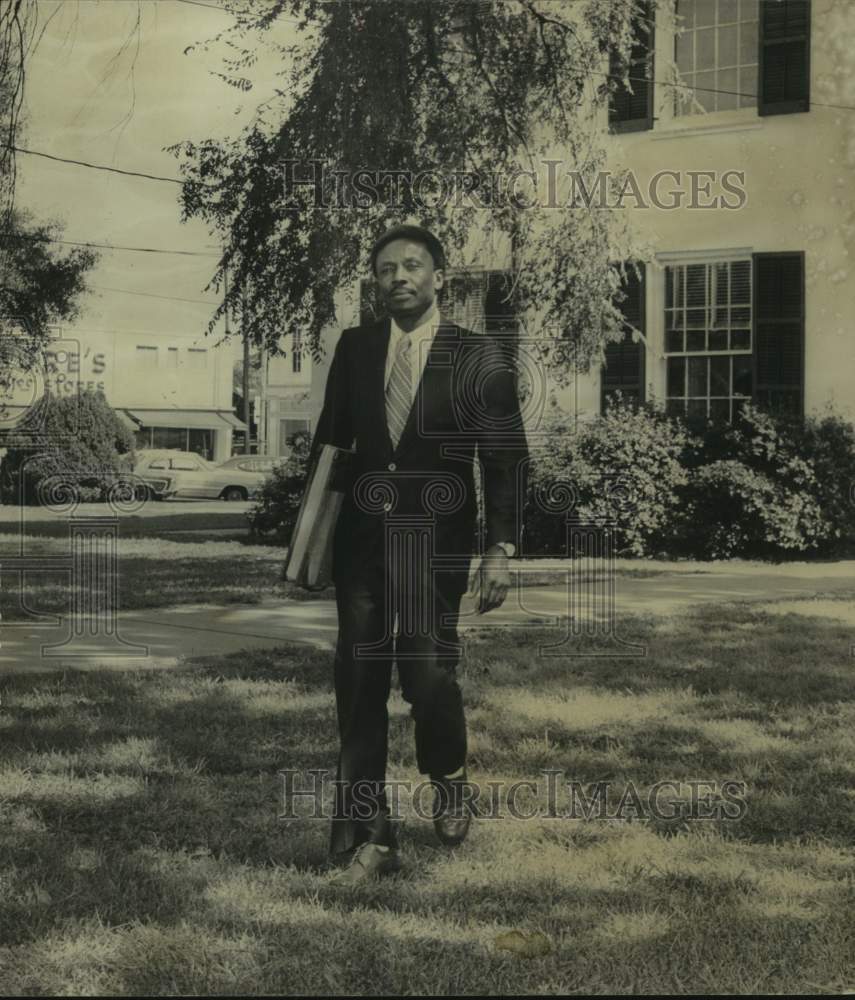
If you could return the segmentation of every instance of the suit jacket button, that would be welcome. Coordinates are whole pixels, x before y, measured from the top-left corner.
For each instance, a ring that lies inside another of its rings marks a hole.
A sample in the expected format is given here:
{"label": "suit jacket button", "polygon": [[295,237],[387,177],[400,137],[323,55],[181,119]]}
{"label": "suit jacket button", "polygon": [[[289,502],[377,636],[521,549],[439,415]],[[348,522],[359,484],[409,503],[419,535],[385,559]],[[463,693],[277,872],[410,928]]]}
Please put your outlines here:
{"label": "suit jacket button", "polygon": [[396,465],[394,462],[390,462],[388,466],[388,471],[392,472],[396,471]]}

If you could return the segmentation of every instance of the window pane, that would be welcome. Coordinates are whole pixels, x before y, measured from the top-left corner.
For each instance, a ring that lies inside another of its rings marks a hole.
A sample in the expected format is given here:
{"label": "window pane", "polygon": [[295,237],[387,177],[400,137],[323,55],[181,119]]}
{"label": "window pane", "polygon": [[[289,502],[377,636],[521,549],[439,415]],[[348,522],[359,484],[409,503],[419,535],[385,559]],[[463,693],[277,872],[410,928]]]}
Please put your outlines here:
{"label": "window pane", "polygon": [[717,64],[719,68],[726,67],[731,67],[737,65],[737,50],[738,30],[736,24],[718,28],[718,53]]}
{"label": "window pane", "polygon": [[685,350],[684,343],[684,336],[682,331],[676,331],[672,330],[666,332],[666,351],[670,353],[675,352],[682,352]]}
{"label": "window pane", "polygon": [[707,417],[707,401],[704,399],[697,399],[699,400],[689,399],[687,406],[687,416],[691,419],[702,419]]}
{"label": "window pane", "polygon": [[725,305],[728,303],[729,277],[729,265],[726,263],[720,263],[715,265],[714,275],[716,292],[715,297],[715,303]]}
{"label": "window pane", "polygon": [[718,110],[728,110],[735,109],[738,104],[738,98],[737,94],[738,86],[738,74],[735,68],[718,71],[717,77],[718,91]]}
{"label": "window pane", "polygon": [[752,366],[750,357],[737,357],[733,359],[733,388],[734,394],[744,396],[750,396],[752,389]]}
{"label": "window pane", "polygon": [[716,109],[715,78],[716,75],[714,71],[696,73],[695,80],[695,98],[700,105],[707,111],[712,111]]}
{"label": "window pane", "polygon": [[682,310],[666,310],[666,330],[680,330],[684,328],[685,324],[684,314]]}
{"label": "window pane", "polygon": [[758,20],[758,0],[740,0],[740,19],[743,21],[751,20],[756,21]]}
{"label": "window pane", "polygon": [[666,412],[668,416],[682,416],[685,411],[685,402],[681,399],[668,399],[666,402]]}
{"label": "window pane", "polygon": [[692,28],[694,25],[694,10],[696,0],[678,0],[676,12],[677,16],[681,18],[680,24],[686,28]]}
{"label": "window pane", "polygon": [[686,270],[687,278],[687,306],[701,306],[706,305],[706,266],[702,264],[698,265],[689,265]]}
{"label": "window pane", "polygon": [[730,418],[730,399],[712,399],[710,402],[710,419],[717,422],[727,422]]}
{"label": "window pane", "polygon": [[718,7],[718,23],[723,23],[737,21],[739,12],[738,7],[738,0],[719,0]]}
{"label": "window pane", "polygon": [[686,350],[690,352],[701,352],[706,350],[706,329],[700,330],[691,330],[687,331],[686,340]]}
{"label": "window pane", "polygon": [[691,73],[694,68],[693,58],[694,36],[694,32],[686,32],[677,37],[677,44],[676,48],[678,68],[682,74]]}
{"label": "window pane", "polygon": [[730,357],[728,356],[710,358],[710,396],[730,396]]}
{"label": "window pane", "polygon": [[731,302],[734,304],[750,304],[751,300],[750,270],[751,266],[750,261],[735,261],[731,267]]}
{"label": "window pane", "polygon": [[691,397],[699,397],[707,395],[707,377],[708,359],[705,357],[690,357],[688,360],[688,395]]}
{"label": "window pane", "polygon": [[752,67],[742,68],[739,75],[740,107],[752,107],[757,105],[757,65]]}
{"label": "window pane", "polygon": [[153,429],[153,448],[186,450],[187,442],[187,430],[184,428],[169,428],[157,427]]}
{"label": "window pane", "polygon": [[670,357],[667,362],[667,392],[668,397],[685,396],[685,359],[681,357]]}
{"label": "window pane", "polygon": [[213,430],[197,428],[191,428],[189,432],[189,450],[196,453],[209,460],[213,460]]}
{"label": "window pane", "polygon": [[739,55],[740,63],[749,65],[757,63],[758,57],[758,26],[756,22],[741,24],[739,28]]}
{"label": "window pane", "polygon": [[715,65],[715,51],[716,33],[714,28],[698,30],[695,34],[696,41],[695,58],[695,70],[699,71],[713,69]]}
{"label": "window pane", "polygon": [[735,326],[741,326],[750,323],[751,315],[750,307],[740,306],[732,309],[731,312],[731,323]]}
{"label": "window pane", "polygon": [[709,334],[709,351],[722,351],[728,349],[728,333],[726,329],[719,329],[717,330],[711,330]]}
{"label": "window pane", "polygon": [[735,329],[731,331],[731,350],[748,350],[750,347],[750,329]]}
{"label": "window pane", "polygon": [[695,11],[695,26],[700,27],[714,24],[716,13],[716,0],[696,0]]}

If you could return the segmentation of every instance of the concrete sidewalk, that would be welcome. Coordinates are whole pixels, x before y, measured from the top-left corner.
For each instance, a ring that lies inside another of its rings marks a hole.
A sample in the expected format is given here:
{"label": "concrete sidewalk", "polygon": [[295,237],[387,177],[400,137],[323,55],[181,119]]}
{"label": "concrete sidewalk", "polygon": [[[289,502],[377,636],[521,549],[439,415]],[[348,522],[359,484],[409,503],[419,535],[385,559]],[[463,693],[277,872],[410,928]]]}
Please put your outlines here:
{"label": "concrete sidewalk", "polygon": [[[116,631],[110,636],[82,635],[71,638],[69,620],[50,619],[23,623],[4,623],[0,632],[0,673],[40,671],[68,667],[77,669],[171,667],[188,657],[221,655],[246,649],[271,648],[286,642],[297,642],[332,651],[337,636],[337,614],[333,600],[288,601],[268,599],[257,605],[184,606],[119,613]],[[804,603],[818,594],[831,595],[855,591],[855,566],[852,562],[831,564],[787,564],[781,567],[733,566],[715,565],[701,571],[666,571],[647,578],[617,576],[614,581],[614,612],[671,616],[694,604],[748,600],[763,605],[785,598],[800,613],[809,613],[816,603]],[[503,607],[484,615],[477,615],[472,597],[464,597],[460,619],[460,628],[553,623],[571,615],[577,622],[603,620],[610,614],[611,598],[603,582],[590,582],[570,588],[566,580],[563,584],[512,589]],[[836,601],[820,613],[855,625],[855,602]]]}

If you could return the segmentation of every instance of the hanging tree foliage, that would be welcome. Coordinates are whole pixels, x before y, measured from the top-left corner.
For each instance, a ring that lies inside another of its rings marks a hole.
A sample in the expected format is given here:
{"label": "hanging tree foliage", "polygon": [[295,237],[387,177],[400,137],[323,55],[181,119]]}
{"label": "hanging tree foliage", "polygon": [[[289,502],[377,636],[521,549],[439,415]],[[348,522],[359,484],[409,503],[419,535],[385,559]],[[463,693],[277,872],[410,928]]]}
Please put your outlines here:
{"label": "hanging tree foliage", "polygon": [[[599,359],[605,342],[623,335],[614,298],[621,278],[614,263],[628,254],[629,237],[623,213],[578,201],[568,208],[569,192],[560,182],[574,170],[592,192],[605,167],[605,103],[618,81],[609,77],[609,53],[617,53],[626,68],[633,37],[647,26],[634,17],[638,0],[286,0],[225,0],[235,24],[211,43],[224,41],[235,50],[221,77],[247,91],[260,39],[270,40],[284,21],[297,21],[298,42],[281,46],[284,85],[242,134],[230,141],[186,142],[173,147],[183,171],[182,206],[185,218],[203,218],[223,242],[224,252],[212,282],[219,289],[228,270],[228,294],[209,324],[211,332],[225,310],[243,317],[255,342],[276,353],[283,331],[300,330],[304,345],[317,358],[321,329],[334,319],[334,293],[365,274],[367,248],[390,223],[415,219],[436,230],[454,259],[474,233],[489,241],[502,237],[513,247],[514,298],[529,335],[539,338],[559,378],[571,359],[582,366]],[[353,183],[360,170],[393,178],[360,197]],[[323,176],[323,187],[285,184],[285,173],[294,178]],[[560,187],[547,192],[549,158],[562,161],[553,171]],[[463,195],[449,196],[450,179],[465,177]],[[620,178],[610,178],[606,190],[620,188]],[[421,175],[418,191],[406,180]]]}
{"label": "hanging tree foliage", "polygon": [[76,318],[85,289],[85,276],[98,258],[88,247],[59,251],[57,244],[62,235],[60,223],[53,221],[41,221],[15,205],[16,153],[22,130],[21,115],[26,78],[26,65],[50,20],[50,16],[40,18],[38,0],[0,0],[0,120],[3,126],[0,141],[0,416],[16,381],[22,374],[44,366],[52,325]]}

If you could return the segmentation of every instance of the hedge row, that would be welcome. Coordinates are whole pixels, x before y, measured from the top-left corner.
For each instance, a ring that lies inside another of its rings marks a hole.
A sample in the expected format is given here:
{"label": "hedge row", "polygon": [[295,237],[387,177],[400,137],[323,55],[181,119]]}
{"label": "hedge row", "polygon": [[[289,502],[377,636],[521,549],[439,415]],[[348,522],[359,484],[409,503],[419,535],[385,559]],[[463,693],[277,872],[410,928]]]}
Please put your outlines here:
{"label": "hedge row", "polygon": [[[567,550],[567,521],[610,523],[613,528],[618,552],[624,555],[686,557],[709,559],[737,556],[776,559],[798,556],[831,556],[849,553],[855,534],[855,427],[835,415],[798,421],[773,416],[747,405],[733,424],[693,429],[651,407],[636,408],[619,400],[602,417],[573,427],[563,415],[554,413],[545,446],[536,448],[525,512],[526,552],[556,555]],[[573,489],[574,508],[559,514],[543,499],[560,491],[557,483]]]}
{"label": "hedge row", "polygon": [[[617,399],[603,416],[577,424],[557,407],[546,421],[545,431],[531,441],[532,460],[524,511],[523,553],[530,556],[567,554],[575,526],[611,525],[618,555],[713,559],[736,556],[772,559],[848,555],[855,543],[855,427],[836,415],[797,421],[774,417],[748,405],[733,424],[694,429],[650,406],[639,408]],[[305,480],[309,437],[302,433],[292,439],[292,453],[267,484],[250,516],[252,530],[283,545],[289,541]]]}

